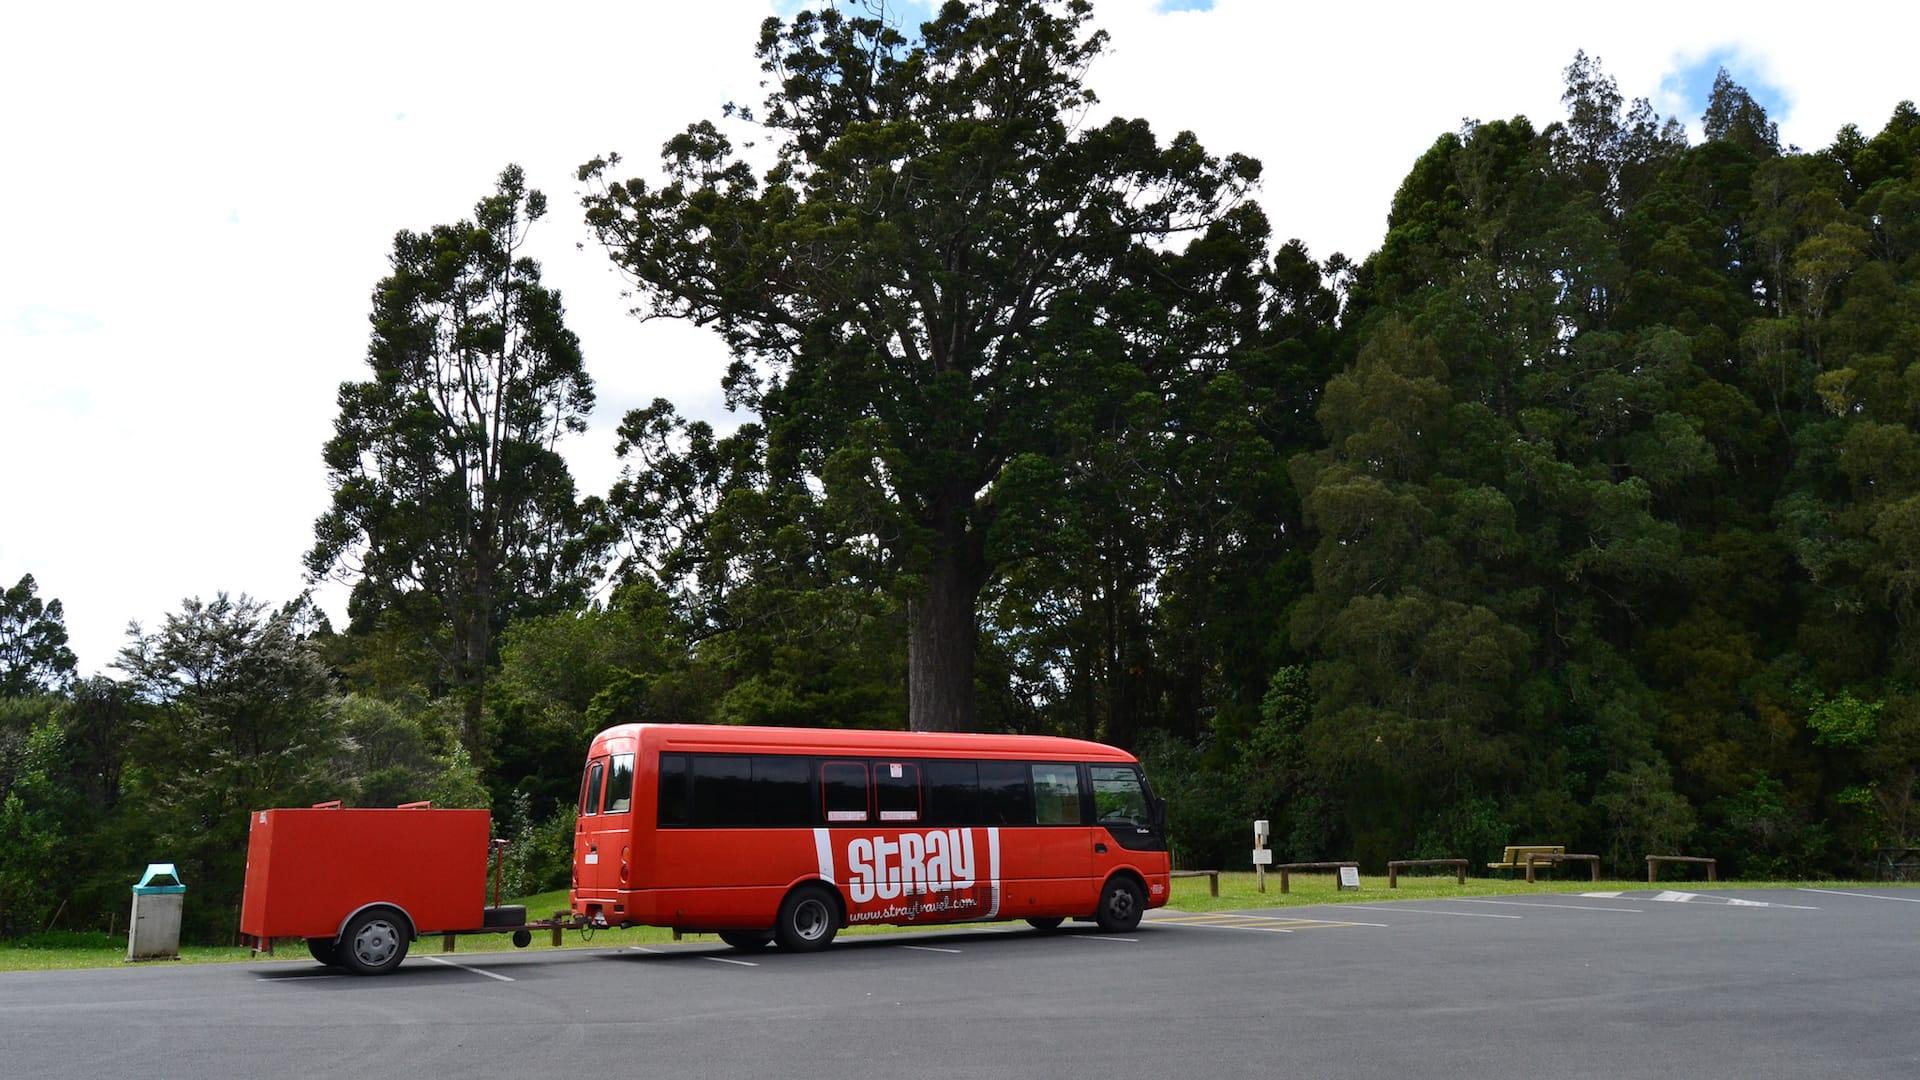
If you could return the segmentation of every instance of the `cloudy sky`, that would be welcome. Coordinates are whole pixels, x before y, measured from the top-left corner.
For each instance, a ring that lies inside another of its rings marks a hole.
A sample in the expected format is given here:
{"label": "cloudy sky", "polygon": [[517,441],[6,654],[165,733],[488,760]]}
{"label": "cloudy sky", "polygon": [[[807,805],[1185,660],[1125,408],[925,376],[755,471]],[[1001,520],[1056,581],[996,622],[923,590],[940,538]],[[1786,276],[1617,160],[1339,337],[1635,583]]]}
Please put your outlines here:
{"label": "cloudy sky", "polygon": [[[571,172],[584,159],[614,149],[644,169],[670,134],[731,100],[759,100],[753,45],[760,19],[798,6],[774,0],[596,3],[171,4],[31,4],[10,9],[0,41],[0,203],[12,216],[0,249],[0,588],[32,572],[44,597],[60,597],[84,672],[108,667],[131,619],[153,623],[187,596],[240,591],[278,603],[304,588],[300,559],[329,497],[319,449],[330,432],[338,383],[363,377],[370,289],[383,273],[393,233],[464,217],[506,162],[519,162],[555,206],[529,245],[565,298],[600,394],[591,429],[569,452],[581,488],[603,491],[615,473],[612,431],[625,410],[664,395],[687,413],[730,425],[717,391],[724,350],[692,327],[634,321],[606,256],[586,242]],[[1107,110],[1198,133],[1210,150],[1249,152],[1267,165],[1261,198],[1281,235],[1360,258],[1379,244],[1390,195],[1416,155],[1465,118],[1558,118],[1561,71],[1578,48],[1598,55],[1625,91],[1697,127],[1708,84],[1724,64],[1770,108],[1786,142],[1823,147],[1844,122],[1876,132],[1900,99],[1920,97],[1910,52],[1920,21],[1915,5],[1499,4],[1311,4],[1262,0],[1099,0],[1095,12],[1113,47],[1089,76]],[[338,618],[344,593],[335,585],[319,595]]]}

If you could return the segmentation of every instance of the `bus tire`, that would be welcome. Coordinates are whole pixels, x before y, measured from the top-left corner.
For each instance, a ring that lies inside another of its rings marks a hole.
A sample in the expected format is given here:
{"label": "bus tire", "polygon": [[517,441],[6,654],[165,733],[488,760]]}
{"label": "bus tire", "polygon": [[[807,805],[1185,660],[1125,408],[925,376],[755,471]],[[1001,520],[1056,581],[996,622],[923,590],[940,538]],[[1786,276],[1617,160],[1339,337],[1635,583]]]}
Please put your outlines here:
{"label": "bus tire", "polygon": [[1034,929],[1044,932],[1051,932],[1058,929],[1066,920],[1061,917],[1045,917],[1043,918],[1030,918],[1026,920]]}
{"label": "bus tire", "polygon": [[772,938],[782,950],[798,952],[814,951],[823,948],[832,941],[838,930],[839,914],[837,899],[833,892],[818,884],[808,884],[797,887],[789,893],[781,905]]}
{"label": "bus tire", "polygon": [[407,954],[411,935],[411,925],[404,915],[392,907],[374,907],[360,913],[349,922],[340,938],[337,951],[343,965],[358,974],[369,975],[385,974],[397,969]]}
{"label": "bus tire", "polygon": [[720,931],[718,935],[724,943],[735,949],[750,951],[761,949],[772,942],[773,934],[769,931]]}
{"label": "bus tire", "polygon": [[329,938],[307,938],[306,942],[313,959],[322,964],[331,967],[337,967],[342,966],[338,953],[336,940]]}
{"label": "bus tire", "polygon": [[1116,875],[1109,879],[1103,888],[1095,915],[1095,920],[1102,931],[1113,933],[1131,931],[1139,925],[1145,910],[1144,895],[1139,885],[1129,876]]}

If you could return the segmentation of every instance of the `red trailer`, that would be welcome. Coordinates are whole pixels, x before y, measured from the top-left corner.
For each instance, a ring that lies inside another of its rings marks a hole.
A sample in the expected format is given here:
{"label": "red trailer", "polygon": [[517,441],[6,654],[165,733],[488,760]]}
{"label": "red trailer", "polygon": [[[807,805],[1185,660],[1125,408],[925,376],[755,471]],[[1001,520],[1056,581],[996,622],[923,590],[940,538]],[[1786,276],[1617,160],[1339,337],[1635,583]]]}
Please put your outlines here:
{"label": "red trailer", "polygon": [[316,960],[365,974],[389,972],[403,961],[412,939],[429,934],[518,931],[517,945],[531,939],[524,908],[486,906],[491,814],[484,810],[436,810],[423,803],[392,809],[344,809],[336,803],[305,809],[270,809],[252,814],[240,931],[255,949],[269,952],[274,938],[304,938]]}

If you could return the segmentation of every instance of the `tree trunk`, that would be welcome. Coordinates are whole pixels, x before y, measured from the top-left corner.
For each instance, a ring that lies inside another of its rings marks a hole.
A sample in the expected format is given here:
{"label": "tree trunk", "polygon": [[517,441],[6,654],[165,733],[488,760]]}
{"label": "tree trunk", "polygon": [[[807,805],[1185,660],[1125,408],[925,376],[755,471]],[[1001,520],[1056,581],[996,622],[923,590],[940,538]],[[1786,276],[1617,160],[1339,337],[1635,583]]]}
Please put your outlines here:
{"label": "tree trunk", "polygon": [[945,530],[947,542],[937,547],[921,595],[908,602],[909,717],[914,731],[970,731],[975,729],[974,655],[977,642],[975,605],[981,582],[962,514],[954,513],[957,524]]}

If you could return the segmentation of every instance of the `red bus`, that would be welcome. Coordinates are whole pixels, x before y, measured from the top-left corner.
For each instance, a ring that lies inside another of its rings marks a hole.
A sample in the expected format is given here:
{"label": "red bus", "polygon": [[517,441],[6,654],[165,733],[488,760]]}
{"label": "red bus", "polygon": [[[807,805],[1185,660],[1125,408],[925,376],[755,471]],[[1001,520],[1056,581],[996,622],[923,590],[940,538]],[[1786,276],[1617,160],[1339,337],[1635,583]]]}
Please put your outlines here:
{"label": "red bus", "polygon": [[1107,932],[1132,930],[1146,909],[1168,902],[1170,867],[1163,812],[1132,754],[1098,743],[1051,737],[629,723],[595,736],[582,779],[571,894],[572,911],[599,926],[654,925],[716,934],[735,948],[818,949],[844,926],[877,923],[914,924],[1022,919],[1049,930],[1070,918],[1091,919]]}

